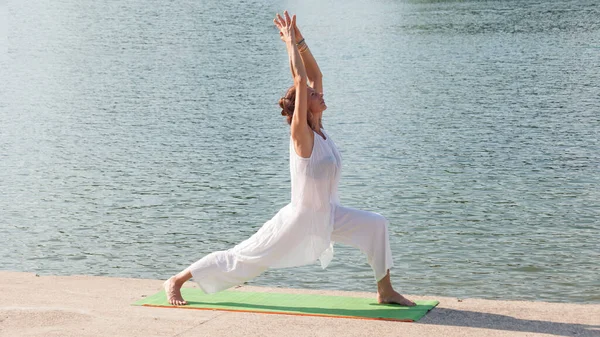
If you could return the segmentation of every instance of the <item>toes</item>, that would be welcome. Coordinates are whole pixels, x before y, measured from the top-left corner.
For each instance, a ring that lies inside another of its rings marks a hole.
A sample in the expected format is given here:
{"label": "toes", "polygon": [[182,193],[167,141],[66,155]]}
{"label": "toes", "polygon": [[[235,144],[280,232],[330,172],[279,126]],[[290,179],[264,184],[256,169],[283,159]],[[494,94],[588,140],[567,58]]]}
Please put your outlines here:
{"label": "toes", "polygon": [[182,299],[169,299],[169,303],[172,305],[176,306],[187,305],[187,301],[186,301]]}

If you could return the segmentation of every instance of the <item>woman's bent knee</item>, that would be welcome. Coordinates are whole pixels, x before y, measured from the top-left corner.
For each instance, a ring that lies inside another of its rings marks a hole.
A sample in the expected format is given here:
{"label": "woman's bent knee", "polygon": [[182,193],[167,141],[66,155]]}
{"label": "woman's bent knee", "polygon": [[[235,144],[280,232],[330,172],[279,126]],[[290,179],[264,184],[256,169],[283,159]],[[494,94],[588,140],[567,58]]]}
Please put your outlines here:
{"label": "woman's bent knee", "polygon": [[388,225],[389,222],[388,222],[387,218],[386,218],[380,214],[376,213],[372,213],[374,214],[374,224],[378,227],[382,229],[387,229]]}

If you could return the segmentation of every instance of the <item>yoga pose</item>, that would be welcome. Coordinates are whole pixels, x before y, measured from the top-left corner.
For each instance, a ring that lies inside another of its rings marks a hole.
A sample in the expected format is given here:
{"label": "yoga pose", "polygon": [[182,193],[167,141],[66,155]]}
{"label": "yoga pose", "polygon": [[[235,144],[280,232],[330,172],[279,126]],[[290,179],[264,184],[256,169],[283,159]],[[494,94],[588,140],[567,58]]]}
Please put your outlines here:
{"label": "yoga pose", "polygon": [[326,107],[323,97],[321,72],[305,41],[296,25],[296,16],[290,17],[286,10],[282,16],[277,14],[274,22],[280,32],[280,36],[286,45],[294,84],[280,100],[279,104],[291,130],[290,146],[291,202],[268,221],[251,237],[228,250],[212,252],[163,283],[170,305],[187,305],[179,290],[185,282],[193,277],[204,293],[215,293],[243,283],[258,276],[269,268],[282,268],[306,265],[319,260],[323,269],[327,267],[333,256],[333,242],[338,242],[359,248],[365,255],[374,272],[377,283],[377,302],[382,303],[394,303],[407,306],[416,305],[392,289],[389,272],[393,264],[388,234],[387,220],[379,214],[340,206],[337,189],[341,171],[341,157],[335,144],[322,127],[321,117]]}

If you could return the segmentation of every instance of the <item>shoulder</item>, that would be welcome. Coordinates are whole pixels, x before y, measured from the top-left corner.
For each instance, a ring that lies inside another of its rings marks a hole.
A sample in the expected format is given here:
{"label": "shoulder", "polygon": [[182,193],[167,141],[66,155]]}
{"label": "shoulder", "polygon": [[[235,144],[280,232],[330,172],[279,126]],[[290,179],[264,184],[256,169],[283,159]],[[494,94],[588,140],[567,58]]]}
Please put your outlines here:
{"label": "shoulder", "polygon": [[314,144],[314,133],[307,124],[305,130],[299,130],[295,132],[292,129],[291,135],[291,139],[293,146],[294,150],[299,157],[307,158],[311,157],[312,152]]}

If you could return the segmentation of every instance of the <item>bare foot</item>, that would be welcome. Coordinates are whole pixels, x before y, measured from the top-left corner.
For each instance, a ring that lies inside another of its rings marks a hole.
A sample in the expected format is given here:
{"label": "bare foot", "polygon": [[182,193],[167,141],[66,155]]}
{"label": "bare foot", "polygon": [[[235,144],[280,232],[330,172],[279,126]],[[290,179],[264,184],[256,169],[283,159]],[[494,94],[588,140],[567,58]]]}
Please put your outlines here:
{"label": "bare foot", "polygon": [[388,294],[382,294],[378,293],[377,296],[378,303],[383,304],[398,304],[404,306],[415,306],[416,304],[395,291],[392,292]]}
{"label": "bare foot", "polygon": [[183,298],[180,291],[182,285],[176,282],[175,277],[172,277],[166,281],[165,281],[163,285],[167,296],[168,302],[172,305],[186,305],[187,303]]}

